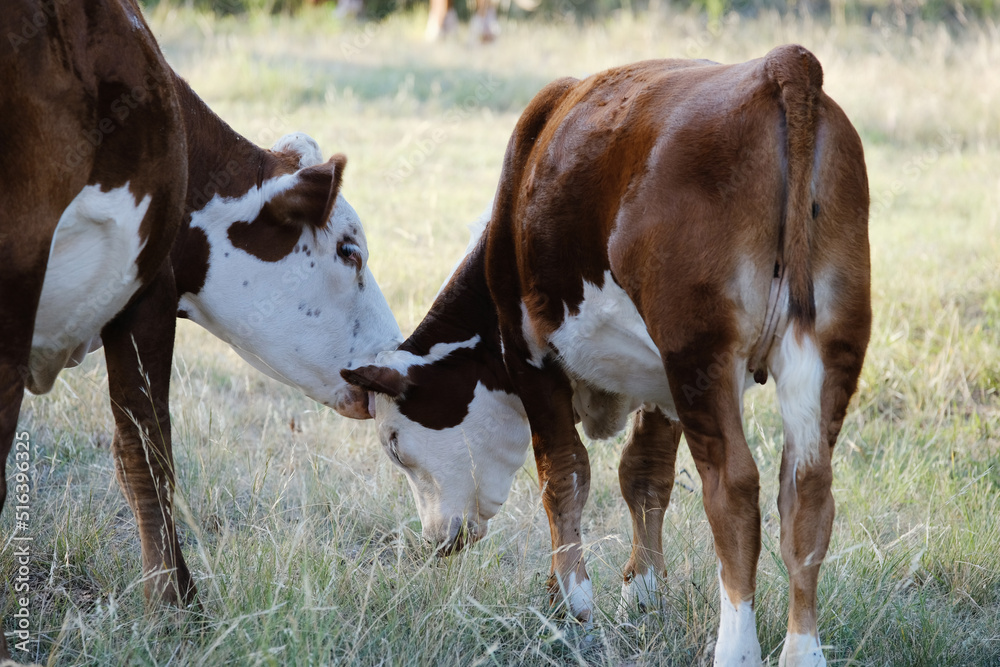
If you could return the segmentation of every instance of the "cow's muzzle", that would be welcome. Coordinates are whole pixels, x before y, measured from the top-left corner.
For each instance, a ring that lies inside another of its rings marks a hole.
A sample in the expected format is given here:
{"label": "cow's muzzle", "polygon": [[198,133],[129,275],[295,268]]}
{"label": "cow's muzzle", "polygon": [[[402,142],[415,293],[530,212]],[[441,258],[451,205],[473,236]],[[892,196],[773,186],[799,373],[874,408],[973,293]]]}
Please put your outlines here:
{"label": "cow's muzzle", "polygon": [[486,532],[485,527],[480,527],[479,523],[471,520],[467,520],[460,517],[453,517],[449,523],[445,536],[441,540],[429,535],[424,536],[436,546],[436,552],[439,557],[445,557],[457,553],[467,546],[473,544],[484,536]]}

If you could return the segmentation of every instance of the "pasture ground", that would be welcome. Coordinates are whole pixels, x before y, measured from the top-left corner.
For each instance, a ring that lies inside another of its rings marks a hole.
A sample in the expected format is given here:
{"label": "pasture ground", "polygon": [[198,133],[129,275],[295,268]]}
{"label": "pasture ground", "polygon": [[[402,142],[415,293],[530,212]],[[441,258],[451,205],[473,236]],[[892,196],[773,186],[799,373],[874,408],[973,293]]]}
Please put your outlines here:
{"label": "pasture ground", "polygon": [[[641,20],[624,15],[590,27],[544,24],[507,25],[498,44],[470,45],[463,34],[439,46],[422,42],[423,16],[402,14],[380,24],[343,24],[323,10],[293,18],[259,16],[223,19],[160,7],[150,21],[169,60],[221,116],[250,138],[268,146],[285,131],[306,130],[325,150],[349,155],[344,192],[363,218],[372,251],[371,265],[405,333],[413,329],[467,243],[466,225],[482,211],[493,194],[506,141],[520,110],[546,81],[647,57],[703,57],[730,63],[762,55],[774,45],[795,41],[812,48],[825,67],[827,92],[846,110],[864,139],[873,201],[871,224],[875,319],[868,361],[835,455],[836,524],[820,584],[820,630],[831,665],[1000,665],[1000,34],[995,24],[954,30],[932,24],[834,27],[807,19],[727,17],[715,25],[686,13]],[[660,611],[619,626],[613,619],[631,535],[615,472],[623,438],[590,444],[594,480],[583,526],[599,614],[590,633],[562,624],[547,609],[548,531],[530,459],[486,539],[460,556],[439,561],[423,544],[407,484],[380,450],[371,422],[349,422],[247,367],[228,347],[194,325],[180,323],[171,396],[185,553],[199,586],[203,614],[144,610],[135,523],[115,482],[109,448],[112,426],[102,354],[63,374],[52,394],[25,399],[20,424],[33,445],[31,598],[32,650],[15,657],[55,665],[577,664],[598,665],[709,665],[718,619],[716,564],[695,471],[685,447],[664,534],[667,566]],[[786,578],[778,547],[777,479],[782,437],[772,384],[746,395],[746,431],[762,477],[763,542],[757,595],[759,636],[769,664],[776,664],[785,628]],[[3,618],[9,634],[15,608],[9,583]],[[10,543],[0,558],[0,571],[15,572]],[[0,518],[2,535],[13,534],[11,507]]]}

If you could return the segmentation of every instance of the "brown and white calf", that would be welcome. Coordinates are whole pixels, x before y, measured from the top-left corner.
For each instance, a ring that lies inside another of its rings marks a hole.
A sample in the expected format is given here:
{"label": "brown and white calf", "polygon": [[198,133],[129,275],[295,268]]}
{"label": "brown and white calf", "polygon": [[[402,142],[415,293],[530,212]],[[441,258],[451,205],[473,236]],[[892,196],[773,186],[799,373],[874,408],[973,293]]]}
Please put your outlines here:
{"label": "brown and white calf", "polygon": [[624,596],[643,603],[663,569],[661,530],[682,431],[697,465],[719,564],[721,615],[715,658],[716,664],[761,664],[754,614],[755,576],[760,547],[759,476],[742,428],[742,396],[747,387],[774,374],[786,433],[780,476],[781,551],[790,576],[790,608],[781,664],[824,665],[817,627],[816,588],[834,517],[831,453],[862,366],[870,331],[870,274],[867,232],[868,190],[861,140],[842,111],[822,90],[822,69],[813,55],[799,46],[783,46],[756,60],[736,65],[670,60],[637,63],[586,78],[557,80],[538,93],[521,117],[509,143],[490,221],[419,327],[397,350],[380,354],[378,364],[344,372],[345,378],[370,391],[381,443],[411,483],[426,537],[449,552],[481,537],[503,501],[531,442],[553,542],[551,590],[580,620],[590,620],[595,607],[581,541],[581,515],[590,485],[589,457],[573,424],[579,420],[590,437],[607,437],[624,428],[629,414],[640,408],[621,458],[620,481],[634,526],[633,552],[624,572]]}
{"label": "brown and white calf", "polygon": [[[0,460],[5,461],[11,449],[24,390],[40,393],[50,390],[59,371],[104,344],[116,430],[113,445],[118,481],[138,521],[147,596],[180,603],[192,600],[195,589],[179,547],[170,500],[174,484],[168,404],[169,383],[176,316],[186,316],[208,328],[259,369],[349,416],[367,416],[367,395],[345,383],[336,370],[357,364],[401,340],[397,325],[366,264],[369,252],[359,218],[339,193],[345,159],[338,155],[324,162],[314,141],[303,135],[288,135],[269,152],[252,144],[221,121],[168,66],[133,0],[58,2],[19,0],[6,4],[0,22],[0,77],[5,85],[0,101],[0,386]],[[7,478],[0,467],[0,508],[6,498]]]}

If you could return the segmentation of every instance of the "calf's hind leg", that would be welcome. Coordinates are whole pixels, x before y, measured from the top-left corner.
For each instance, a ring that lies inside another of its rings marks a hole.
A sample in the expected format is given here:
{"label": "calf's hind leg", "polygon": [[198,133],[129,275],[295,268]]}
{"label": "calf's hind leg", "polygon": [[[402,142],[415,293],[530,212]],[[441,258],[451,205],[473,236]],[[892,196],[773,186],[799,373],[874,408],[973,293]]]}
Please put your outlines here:
{"label": "calf's hind leg", "polygon": [[[756,630],[754,603],[757,564],[760,548],[759,474],[743,433],[740,408],[743,361],[732,356],[721,342],[711,345],[714,333],[725,329],[720,326],[692,338],[676,353],[663,355],[671,390],[689,447],[702,481],[704,506],[713,534],[716,554],[719,561],[720,596],[720,624],[714,659],[714,665],[761,665],[761,652]],[[703,379],[707,372],[718,367],[717,359],[734,359],[734,365],[710,374],[716,378],[706,388]]]}
{"label": "calf's hind leg", "polygon": [[680,423],[669,420],[658,409],[637,411],[633,417],[633,429],[623,450],[619,470],[619,480],[622,493],[631,514],[633,534],[632,552],[623,572],[622,599],[618,614],[620,619],[637,606],[642,612],[651,607],[656,588],[656,575],[664,573],[664,561],[662,551],[662,528],[674,481],[674,469],[681,432]]}
{"label": "calf's hind leg", "polygon": [[863,359],[867,335],[857,334],[856,339],[826,340],[811,333],[796,335],[789,329],[772,361],[784,425],[785,443],[782,454],[778,503],[781,520],[781,553],[789,574],[789,610],[787,634],[779,661],[779,665],[818,667],[825,664],[817,628],[817,586],[820,566],[828,550],[835,510],[832,492],[832,453],[851,396],[855,390]]}

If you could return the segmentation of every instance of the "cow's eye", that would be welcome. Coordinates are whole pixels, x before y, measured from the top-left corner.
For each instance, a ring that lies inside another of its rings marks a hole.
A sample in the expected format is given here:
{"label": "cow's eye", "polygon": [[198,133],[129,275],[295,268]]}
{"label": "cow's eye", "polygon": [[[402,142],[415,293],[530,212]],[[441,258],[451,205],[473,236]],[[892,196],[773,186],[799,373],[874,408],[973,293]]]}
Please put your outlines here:
{"label": "cow's eye", "polygon": [[360,247],[351,241],[344,240],[339,242],[337,246],[337,254],[344,260],[349,263],[354,265],[357,270],[361,269],[362,258]]}

